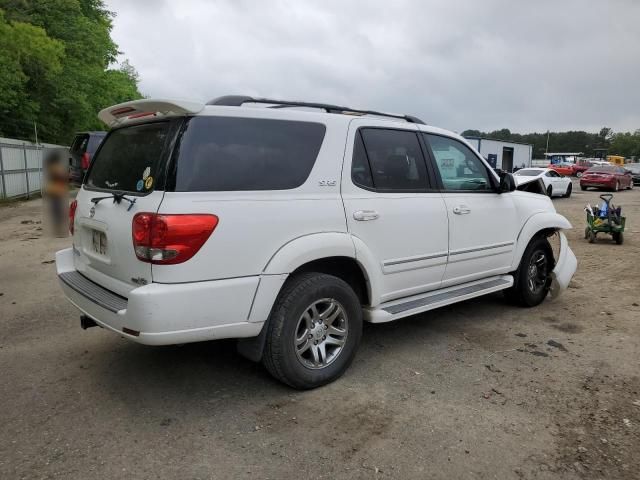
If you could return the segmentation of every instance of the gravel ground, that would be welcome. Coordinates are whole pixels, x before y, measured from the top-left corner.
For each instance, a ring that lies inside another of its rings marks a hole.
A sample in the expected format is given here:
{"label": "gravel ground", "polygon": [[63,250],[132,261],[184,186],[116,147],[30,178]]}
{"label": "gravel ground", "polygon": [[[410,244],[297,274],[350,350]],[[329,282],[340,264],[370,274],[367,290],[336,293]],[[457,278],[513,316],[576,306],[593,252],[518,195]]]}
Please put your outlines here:
{"label": "gravel ground", "polygon": [[316,391],[296,392],[272,380],[261,367],[239,357],[231,340],[162,348],[133,344],[101,329],[80,330],[77,311],[63,298],[55,277],[54,252],[70,243],[68,239],[51,239],[43,234],[39,200],[0,206],[0,478],[129,478],[225,479],[230,478],[555,478],[639,478],[640,466],[640,294],[640,189],[615,194],[629,219],[625,243],[621,247],[604,240],[592,245],[583,240],[585,202],[597,203],[597,192],[580,192],[575,185],[573,198],[553,200],[556,206],[576,227],[567,234],[580,264],[570,288],[558,299],[529,310],[507,306],[498,294],[384,325],[366,325],[361,349],[344,378]]}

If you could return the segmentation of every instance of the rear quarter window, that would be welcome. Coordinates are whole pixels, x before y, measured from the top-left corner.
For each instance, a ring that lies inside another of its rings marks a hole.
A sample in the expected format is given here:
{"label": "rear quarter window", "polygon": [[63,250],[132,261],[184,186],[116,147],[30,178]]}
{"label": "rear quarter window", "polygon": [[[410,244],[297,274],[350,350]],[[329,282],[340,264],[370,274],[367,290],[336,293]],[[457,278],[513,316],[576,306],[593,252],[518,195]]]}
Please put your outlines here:
{"label": "rear quarter window", "polygon": [[226,191],[281,190],[297,188],[305,182],[312,170],[324,138],[326,127],[318,123],[265,119],[202,116],[188,119],[175,156],[174,191]]}

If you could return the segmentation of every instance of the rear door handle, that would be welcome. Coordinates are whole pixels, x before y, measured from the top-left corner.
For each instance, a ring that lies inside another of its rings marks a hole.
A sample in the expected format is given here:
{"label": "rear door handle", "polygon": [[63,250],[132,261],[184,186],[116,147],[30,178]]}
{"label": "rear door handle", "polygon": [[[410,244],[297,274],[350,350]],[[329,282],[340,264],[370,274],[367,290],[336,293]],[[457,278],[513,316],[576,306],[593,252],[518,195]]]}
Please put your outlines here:
{"label": "rear door handle", "polygon": [[471,211],[469,207],[465,205],[460,205],[453,208],[453,213],[458,215],[469,214]]}
{"label": "rear door handle", "polygon": [[360,211],[355,211],[353,214],[353,218],[357,221],[368,221],[375,220],[380,217],[379,216],[378,212],[377,212],[373,210],[358,210]]}

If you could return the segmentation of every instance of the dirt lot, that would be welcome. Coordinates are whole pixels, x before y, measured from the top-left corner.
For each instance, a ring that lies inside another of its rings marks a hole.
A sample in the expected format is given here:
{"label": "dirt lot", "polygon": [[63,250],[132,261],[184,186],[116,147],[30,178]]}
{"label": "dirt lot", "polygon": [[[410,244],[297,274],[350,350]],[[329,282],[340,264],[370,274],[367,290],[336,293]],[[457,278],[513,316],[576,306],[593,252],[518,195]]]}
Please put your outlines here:
{"label": "dirt lot", "polygon": [[572,199],[554,199],[558,211],[566,215],[576,228],[567,234],[579,261],[579,270],[565,295],[530,311],[507,306],[499,294],[385,325],[367,325],[357,360],[342,379],[326,387],[301,394],[273,381],[262,368],[236,355],[233,341],[160,348],[135,345],[99,328],[80,330],[77,311],[63,298],[55,277],[54,252],[69,244],[69,239],[53,240],[42,234],[38,201],[0,207],[0,479],[37,478],[178,478],[182,479],[237,478],[563,478],[640,478],[640,189],[615,195],[630,219],[624,246],[608,243],[588,244],[583,238],[583,204],[596,202],[598,193],[575,190]]}

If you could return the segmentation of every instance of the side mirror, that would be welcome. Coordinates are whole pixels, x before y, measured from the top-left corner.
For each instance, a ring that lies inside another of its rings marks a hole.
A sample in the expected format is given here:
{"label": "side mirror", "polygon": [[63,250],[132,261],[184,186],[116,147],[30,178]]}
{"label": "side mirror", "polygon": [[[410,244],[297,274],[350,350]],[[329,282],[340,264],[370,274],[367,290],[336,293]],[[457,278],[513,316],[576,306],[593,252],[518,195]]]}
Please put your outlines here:
{"label": "side mirror", "polygon": [[516,183],[514,178],[512,174],[508,172],[502,172],[498,175],[500,175],[500,182],[498,190],[498,194],[499,193],[511,192],[516,190]]}

